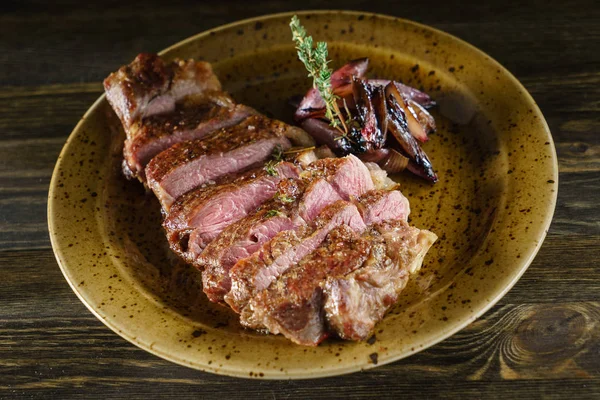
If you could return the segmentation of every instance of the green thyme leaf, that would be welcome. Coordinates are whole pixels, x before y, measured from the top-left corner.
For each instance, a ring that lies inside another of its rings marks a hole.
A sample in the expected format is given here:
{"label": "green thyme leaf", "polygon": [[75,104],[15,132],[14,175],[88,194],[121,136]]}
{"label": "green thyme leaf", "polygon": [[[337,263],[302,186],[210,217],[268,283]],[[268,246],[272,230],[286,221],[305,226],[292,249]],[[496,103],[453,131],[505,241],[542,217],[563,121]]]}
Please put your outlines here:
{"label": "green thyme leaf", "polygon": [[284,194],[278,194],[277,197],[278,200],[284,203],[290,203],[295,201],[295,199]]}
{"label": "green thyme leaf", "polygon": [[265,215],[265,217],[270,218],[276,216],[283,216],[283,213],[278,210],[272,209],[274,210],[269,210]]}
{"label": "green thyme leaf", "polygon": [[267,162],[264,167],[265,171],[271,176],[277,176],[278,174],[276,167],[279,161],[271,160]]}
{"label": "green thyme leaf", "polygon": [[317,42],[315,47],[313,47],[313,38],[307,35],[306,29],[302,26],[297,16],[294,15],[291,20],[290,25],[294,42],[295,42],[299,60],[304,64],[309,73],[308,76],[313,78],[313,86],[318,90],[326,105],[326,117],[330,122],[331,126],[336,127],[343,125],[339,116],[338,108],[336,103],[337,97],[333,93],[331,85],[331,77],[332,71],[327,65],[328,50],[326,42]]}
{"label": "green thyme leaf", "polygon": [[278,144],[278,145],[275,146],[272,152],[272,159],[276,161],[281,161],[283,157],[283,150],[282,146]]}

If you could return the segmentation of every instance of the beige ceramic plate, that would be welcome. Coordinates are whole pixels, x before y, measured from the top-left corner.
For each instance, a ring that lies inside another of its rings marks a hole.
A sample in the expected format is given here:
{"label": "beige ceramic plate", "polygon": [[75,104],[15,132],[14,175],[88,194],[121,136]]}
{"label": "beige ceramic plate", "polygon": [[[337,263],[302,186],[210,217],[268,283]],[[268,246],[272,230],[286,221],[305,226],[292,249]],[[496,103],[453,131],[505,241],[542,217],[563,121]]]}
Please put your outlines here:
{"label": "beige ceramic plate", "polygon": [[[125,339],[161,357],[186,366],[222,374],[258,378],[311,378],[352,372],[397,360],[437,343],[470,323],[498,301],[522,275],[541,245],[552,216],[557,194],[557,162],[551,136],[542,114],[528,93],[508,71],[477,49],[445,33],[409,21],[366,13],[330,11],[298,13],[310,34],[329,43],[334,68],[355,57],[371,57],[371,76],[394,78],[427,91],[440,105],[434,112],[439,129],[424,146],[439,173],[440,181],[434,186],[406,174],[397,177],[412,206],[412,224],[435,231],[440,238],[426,258],[421,274],[413,280],[397,305],[376,328],[375,336],[363,344],[330,339],[316,348],[299,347],[280,336],[263,335],[242,329],[231,311],[208,302],[201,291],[197,272],[175,264],[161,230],[158,203],[135,182],[127,182],[119,172],[122,137],[109,128],[116,121],[103,95],[82,118],[63,149],[54,172],[49,195],[49,227],[55,254],[64,274],[76,294],[99,319]],[[239,101],[288,121],[292,111],[285,104],[290,95],[303,93],[310,84],[292,46],[288,24],[291,13],[246,20],[199,34],[164,51],[163,56],[210,60],[226,88]]]}

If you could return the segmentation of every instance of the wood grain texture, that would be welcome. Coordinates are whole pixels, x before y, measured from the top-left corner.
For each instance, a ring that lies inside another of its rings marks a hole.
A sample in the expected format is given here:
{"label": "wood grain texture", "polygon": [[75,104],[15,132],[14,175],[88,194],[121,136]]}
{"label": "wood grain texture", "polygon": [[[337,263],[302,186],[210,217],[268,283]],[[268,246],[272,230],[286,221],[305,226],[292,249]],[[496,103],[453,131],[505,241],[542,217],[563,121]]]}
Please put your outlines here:
{"label": "wood grain texture", "polygon": [[[25,398],[356,398],[372,396],[383,398],[600,398],[600,89],[600,8],[594,1],[512,3],[498,0],[469,7],[459,0],[419,2],[307,1],[291,3],[271,0],[255,5],[239,0],[207,3],[184,1],[134,3],[108,0],[99,7],[76,1],[41,2],[3,2],[0,8],[0,283],[0,399]],[[292,9],[314,9],[327,7],[381,12],[425,23],[459,36],[491,55],[513,72],[535,98],[546,117],[556,144],[560,167],[559,198],[553,223],[539,255],[515,287],[491,310],[467,328],[443,342],[408,359],[362,373],[313,381],[272,382],[246,381],[199,372],[172,364],[138,349],[113,333],[87,311],[66,283],[52,255],[46,224],[46,197],[52,169],[65,140],[90,104],[101,94],[101,79],[141,51],[156,51],[203,30],[238,19]]]}

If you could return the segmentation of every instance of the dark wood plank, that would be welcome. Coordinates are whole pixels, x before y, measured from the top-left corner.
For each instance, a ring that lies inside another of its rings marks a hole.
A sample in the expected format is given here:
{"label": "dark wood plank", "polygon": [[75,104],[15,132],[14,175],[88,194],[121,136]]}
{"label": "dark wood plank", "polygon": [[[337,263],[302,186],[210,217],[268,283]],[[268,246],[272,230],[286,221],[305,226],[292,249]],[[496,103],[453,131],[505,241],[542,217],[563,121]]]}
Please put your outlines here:
{"label": "dark wood plank", "polygon": [[[456,35],[480,48],[502,62],[519,77],[551,71],[557,76],[574,70],[592,72],[597,71],[600,55],[595,49],[594,40],[600,33],[597,8],[592,0],[570,2],[567,8],[559,2],[529,2],[512,7],[501,4],[487,4],[483,7],[466,7],[460,0],[450,0],[425,7],[419,2],[404,2],[394,5],[356,0],[334,0],[324,3],[318,0],[308,0],[291,4],[279,1],[262,2],[260,6],[249,7],[247,2],[238,0],[211,4],[147,1],[142,8],[138,4],[126,2],[104,2],[100,10],[94,7],[82,7],[80,3],[65,1],[58,6],[35,2],[31,5],[19,3],[0,16],[0,37],[4,37],[0,49],[0,64],[6,72],[0,76],[0,85],[29,85],[73,81],[72,72],[77,70],[79,79],[88,82],[100,81],[117,65],[126,63],[141,51],[157,51],[185,38],[218,25],[249,17],[294,9],[340,9],[365,10],[393,15],[428,24]],[[44,24],[53,18],[60,18],[61,23]],[[34,65],[28,62],[33,56],[38,60]],[[65,32],[77,32],[71,36]],[[582,60],[575,65],[573,60]]]}
{"label": "dark wood plank", "polygon": [[[557,243],[557,249],[536,260],[529,271],[507,297],[474,324],[438,345],[405,360],[347,378],[325,378],[311,397],[316,398],[335,396],[335,382],[343,381],[348,390],[366,394],[373,381],[385,386],[390,394],[399,394],[409,386],[437,382],[430,390],[439,389],[442,382],[461,381],[455,394],[467,396],[474,388],[474,382],[480,381],[490,385],[501,385],[502,381],[520,381],[524,388],[540,380],[571,380],[573,385],[596,385],[600,383],[597,355],[600,350],[600,304],[597,300],[598,287],[596,266],[591,261],[570,272],[577,277],[568,282],[560,279],[563,273],[556,256],[571,248],[574,258],[580,248],[590,243]],[[235,379],[201,373],[171,364],[131,345],[108,329],[87,311],[71,291],[56,265],[52,253],[46,249],[25,251],[0,252],[0,276],[6,277],[6,289],[0,292],[0,390],[13,390],[15,394],[29,395],[42,392],[58,399],[73,389],[86,388],[85,397],[92,398],[125,390],[138,395],[148,394],[146,385],[156,383],[169,390],[177,388],[191,395],[201,388],[205,394],[235,396]],[[279,394],[283,388],[300,397],[307,395],[310,386],[302,383],[246,382],[246,395],[259,397],[267,389]],[[574,264],[576,260],[562,259],[568,264]]]}

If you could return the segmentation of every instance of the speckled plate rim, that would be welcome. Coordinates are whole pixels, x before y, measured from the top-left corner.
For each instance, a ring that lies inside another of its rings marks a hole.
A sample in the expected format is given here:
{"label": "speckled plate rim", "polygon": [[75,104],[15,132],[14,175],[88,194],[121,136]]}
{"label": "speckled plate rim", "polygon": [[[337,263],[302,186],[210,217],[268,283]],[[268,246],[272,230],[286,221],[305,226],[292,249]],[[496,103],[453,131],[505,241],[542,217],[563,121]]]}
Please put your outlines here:
{"label": "speckled plate rim", "polygon": [[[535,246],[529,249],[527,256],[513,262],[519,265],[508,284],[493,293],[488,302],[483,304],[470,314],[466,313],[460,318],[455,318],[435,335],[429,335],[428,340],[420,345],[391,356],[380,358],[377,364],[358,362],[354,365],[328,369],[294,373],[287,375],[270,374],[263,377],[256,375],[250,377],[256,379],[305,379],[327,377],[350,373],[368,369],[387,364],[409,356],[434,345],[458,332],[482,315],[498,302],[514,285],[520,278],[534,259],[545,238],[552,220],[556,204],[558,191],[554,190],[553,195],[545,202],[545,217],[541,224],[543,228]],[[133,344],[155,355],[178,364],[204,371],[236,377],[249,378],[246,370],[240,370],[232,366],[220,368],[197,364],[176,357],[170,353],[137,341],[135,337],[121,321],[103,317],[88,300],[85,289],[78,287],[70,275],[68,262],[65,258],[64,250],[59,244],[55,229],[58,224],[54,210],[57,201],[54,196],[57,191],[57,173],[69,147],[74,140],[75,134],[81,127],[86,119],[98,109],[105,98],[104,93],[95,101],[72,131],[60,154],[51,179],[48,200],[48,221],[51,244],[57,261],[62,272],[73,291],[91,313],[117,334]],[[213,28],[183,40],[163,50],[158,54],[164,54],[174,49],[208,35],[234,27],[275,18],[290,17],[295,14],[300,16],[310,14],[340,14],[355,17],[362,15],[393,20],[422,29],[428,30],[468,48],[481,56],[485,57],[517,87],[535,114],[539,116],[539,128],[545,133],[549,148],[552,166],[551,174],[558,187],[558,164],[555,147],[549,127],[534,99],[517,79],[496,60],[470,44],[454,36],[429,26],[412,21],[387,15],[360,11],[336,10],[304,10],[304,11],[276,13],[241,20]]]}

